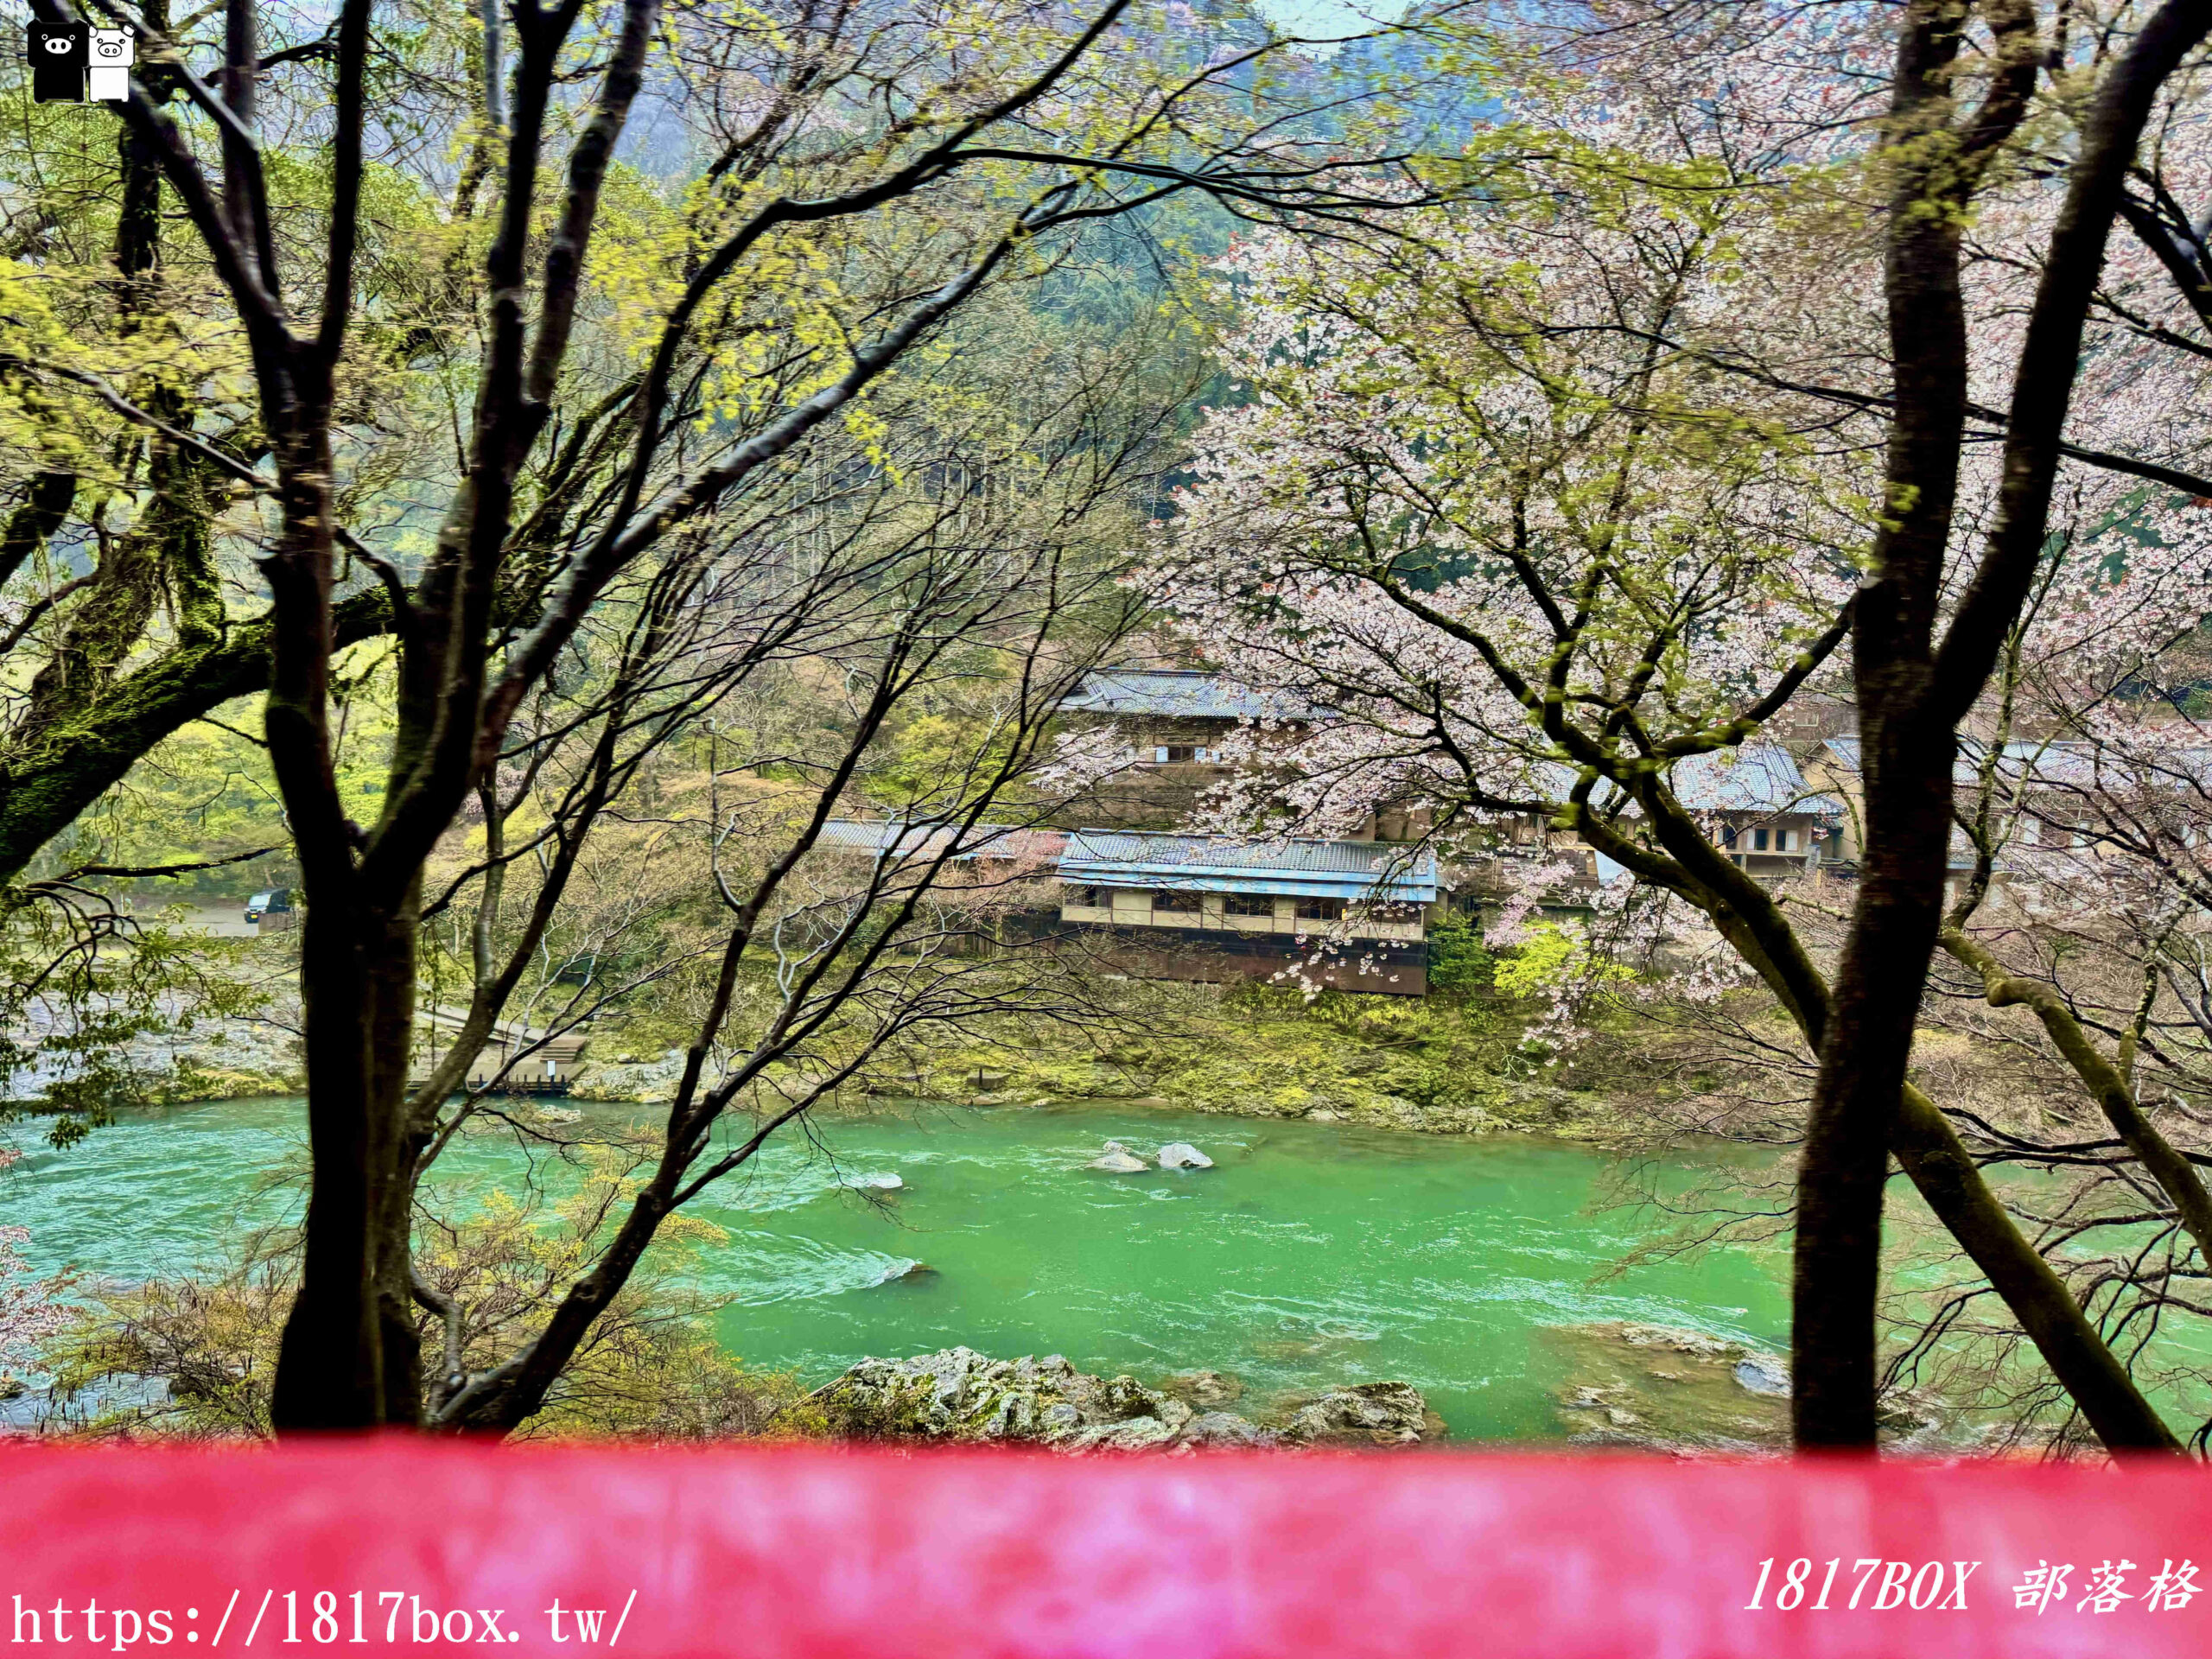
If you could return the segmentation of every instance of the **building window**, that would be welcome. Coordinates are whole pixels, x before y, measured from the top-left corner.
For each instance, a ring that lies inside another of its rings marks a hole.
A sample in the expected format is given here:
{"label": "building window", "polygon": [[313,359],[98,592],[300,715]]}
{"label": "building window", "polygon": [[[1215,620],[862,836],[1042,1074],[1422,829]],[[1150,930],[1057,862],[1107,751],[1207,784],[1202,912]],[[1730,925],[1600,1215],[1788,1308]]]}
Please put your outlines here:
{"label": "building window", "polygon": [[1299,897],[1295,904],[1295,915],[1299,919],[1325,920],[1341,919],[1344,913],[1344,902],[1340,898]]}
{"label": "building window", "polygon": [[1156,746],[1153,753],[1155,764],[1181,764],[1192,762],[1207,757],[1207,751],[1192,746],[1184,745]]}
{"label": "building window", "polygon": [[1721,842],[1724,847],[1732,849],[1736,846],[1738,838],[1737,830],[1732,825],[1723,825],[1721,830]]}
{"label": "building window", "polygon": [[1763,826],[1755,829],[1753,834],[1753,849],[1761,851],[1767,850],[1769,846],[1769,830]]}
{"label": "building window", "polygon": [[1777,850],[1786,852],[1791,850],[1791,831],[1786,828],[1780,828],[1776,830],[1776,847]]}
{"label": "building window", "polygon": [[1064,887],[1064,904],[1070,907],[1109,908],[1111,901],[1110,890],[1102,887],[1070,885]]}
{"label": "building window", "polygon": [[1224,908],[1226,914],[1232,916],[1272,918],[1274,914],[1274,900],[1272,895],[1241,893],[1230,893],[1224,896]]}
{"label": "building window", "polygon": [[1151,906],[1155,913],[1165,913],[1195,915],[1200,912],[1202,906],[1202,895],[1194,892],[1161,890],[1154,892]]}

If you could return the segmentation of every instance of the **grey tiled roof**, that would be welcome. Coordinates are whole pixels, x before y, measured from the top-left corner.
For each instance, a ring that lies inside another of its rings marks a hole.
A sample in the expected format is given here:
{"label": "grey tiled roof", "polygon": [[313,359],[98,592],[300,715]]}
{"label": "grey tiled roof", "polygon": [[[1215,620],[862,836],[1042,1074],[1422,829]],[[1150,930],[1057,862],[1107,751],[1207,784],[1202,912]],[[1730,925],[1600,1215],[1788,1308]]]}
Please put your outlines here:
{"label": "grey tiled roof", "polygon": [[1127,668],[1095,671],[1059,705],[1064,711],[1116,715],[1144,715],[1221,720],[1265,719],[1302,720],[1311,717],[1311,709],[1295,700],[1252,692],[1230,686],[1214,675],[1196,671],[1171,671]]}
{"label": "grey tiled roof", "polygon": [[1071,832],[1059,871],[1064,881],[1206,891],[1262,893],[1431,903],[1438,895],[1437,863],[1433,851],[1402,845],[1305,838],[1249,842],[1230,837],[1089,830]]}
{"label": "grey tiled roof", "polygon": [[[1693,811],[1772,815],[1792,813],[1840,820],[1847,812],[1842,802],[1812,789],[1793,756],[1771,744],[1758,744],[1688,757],[1675,762],[1669,773],[1669,784],[1682,804]],[[1564,763],[1543,763],[1554,794],[1564,799],[1577,774]],[[1612,785],[1601,782],[1594,795],[1600,803],[1614,799]]]}
{"label": "grey tiled roof", "polygon": [[1696,811],[1795,813],[1840,817],[1846,812],[1841,802],[1812,790],[1794,757],[1777,746],[1745,745],[1734,751],[1691,756],[1676,763],[1669,774],[1669,785],[1684,805]]}
{"label": "grey tiled roof", "polygon": [[[1999,777],[2012,785],[2025,784],[2052,788],[2089,788],[2102,783],[2117,786],[2129,780],[2132,765],[2125,758],[2107,754],[2101,776],[2096,746],[2082,741],[2064,739],[2015,740],[2004,743],[1998,760]],[[2154,765],[2142,767],[2144,783],[2212,776],[2212,749],[2177,743],[2160,752]],[[1962,735],[1958,739],[1953,769],[1955,786],[1974,788],[1989,750],[1982,739]],[[1840,769],[1856,776],[1863,764],[1860,741],[1856,735],[1827,739],[1823,746]]]}
{"label": "grey tiled roof", "polygon": [[[826,849],[888,854],[906,860],[938,857],[955,834],[955,827],[938,824],[916,824],[899,820],[873,821],[832,820],[823,825],[817,845]],[[1068,838],[1065,831],[981,823],[961,831],[952,856],[957,859],[989,858],[1048,861],[1058,856]]]}

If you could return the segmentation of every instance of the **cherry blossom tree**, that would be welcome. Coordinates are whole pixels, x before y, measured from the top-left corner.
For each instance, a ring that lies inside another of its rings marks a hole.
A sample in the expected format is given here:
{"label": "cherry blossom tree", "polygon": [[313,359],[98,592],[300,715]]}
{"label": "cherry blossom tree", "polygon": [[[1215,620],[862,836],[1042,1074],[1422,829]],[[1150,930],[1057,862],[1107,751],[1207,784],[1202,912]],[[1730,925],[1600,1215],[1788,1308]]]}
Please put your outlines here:
{"label": "cherry blossom tree", "polygon": [[[1955,735],[2042,591],[2041,626],[2128,615],[2153,634],[2181,617],[2209,553],[2190,495],[2212,493],[2188,467],[2202,435],[2145,419],[2201,398],[2201,319],[2177,280],[2103,264],[2121,202],[2171,189],[2164,139],[2137,165],[2142,132],[2192,130],[2202,18],[2191,7],[2119,8],[2088,29],[2026,7],[1627,7],[1533,19],[1529,91],[1474,153],[1492,193],[1481,211],[1438,210],[1405,236],[1302,248],[1263,237],[1228,262],[1241,320],[1224,349],[1244,400],[1212,416],[1159,575],[1163,598],[1242,681],[1331,710],[1298,749],[1302,779],[1273,800],[1226,800],[1224,814],[1340,826],[1387,798],[1431,801],[1442,834],[1534,814],[1701,913],[1795,1020],[1818,1064],[1796,1191],[1796,1423],[1801,1445],[1872,1444],[1882,1192],[1891,1154],[1999,1294],[2107,1446],[2170,1449],[2177,1443],[2054,1271],[2007,1217],[1940,1108],[1907,1078],[1912,1035],[1944,915]],[[1863,877],[1836,961],[1819,967],[1777,899],[1736,868],[1669,783],[1678,767],[1718,766],[1806,687],[1848,672],[1866,756]]]}
{"label": "cherry blossom tree", "polygon": [[[2179,584],[2171,603],[2082,624],[2020,627],[2002,661],[1988,728],[1961,752],[1957,818],[1972,863],[1946,915],[1939,942],[1952,967],[1934,1022],[1967,1030],[2035,1074],[2031,1111],[1962,1115],[1965,1137],[1980,1161],[2034,1166],[2063,1179],[2013,1206],[2112,1339],[2140,1356],[2160,1329],[2208,1316],[2196,1287],[2212,1268],[2212,1196],[2202,1179],[2212,1068],[2203,976],[2212,911],[2203,862],[2212,836],[2212,741],[2177,691],[2200,667],[2201,597]],[[1960,1289],[1934,1324],[1954,1322],[1973,1291]],[[2122,555],[2147,569],[2168,551],[2137,547]],[[2030,599],[2031,624],[2044,597]]]}

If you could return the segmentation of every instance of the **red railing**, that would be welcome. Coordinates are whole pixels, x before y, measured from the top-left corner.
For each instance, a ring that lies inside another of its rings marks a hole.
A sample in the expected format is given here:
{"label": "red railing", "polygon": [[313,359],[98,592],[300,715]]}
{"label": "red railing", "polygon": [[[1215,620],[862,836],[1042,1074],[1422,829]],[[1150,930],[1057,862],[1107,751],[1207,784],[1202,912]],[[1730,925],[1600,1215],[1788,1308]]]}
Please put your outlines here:
{"label": "red railing", "polygon": [[1075,1460],[1043,1455],[788,1449],[509,1449],[385,1440],[264,1451],[10,1446],[0,1452],[0,1653],[15,1659],[89,1659],[92,1652],[205,1656],[482,1652],[488,1644],[534,1658],[604,1648],[646,1659],[712,1655],[729,1659],[1300,1656],[1442,1659],[1446,1656],[2202,1656],[2212,1653],[2212,1478],[2183,1467],[2116,1472],[2013,1465],[1715,1463],[1460,1452]]}

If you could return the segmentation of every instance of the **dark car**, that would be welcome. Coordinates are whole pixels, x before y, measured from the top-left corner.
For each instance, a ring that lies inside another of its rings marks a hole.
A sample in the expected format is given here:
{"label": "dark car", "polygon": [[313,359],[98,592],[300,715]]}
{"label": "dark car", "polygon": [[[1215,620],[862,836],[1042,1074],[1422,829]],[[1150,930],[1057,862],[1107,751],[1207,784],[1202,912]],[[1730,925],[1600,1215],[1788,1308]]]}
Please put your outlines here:
{"label": "dark car", "polygon": [[257,923],[264,915],[288,913],[293,909],[291,889],[277,888],[253,893],[248,900],[245,911],[245,920],[248,923]]}

